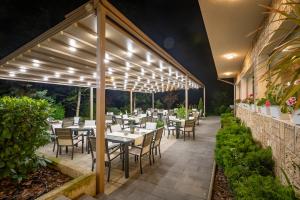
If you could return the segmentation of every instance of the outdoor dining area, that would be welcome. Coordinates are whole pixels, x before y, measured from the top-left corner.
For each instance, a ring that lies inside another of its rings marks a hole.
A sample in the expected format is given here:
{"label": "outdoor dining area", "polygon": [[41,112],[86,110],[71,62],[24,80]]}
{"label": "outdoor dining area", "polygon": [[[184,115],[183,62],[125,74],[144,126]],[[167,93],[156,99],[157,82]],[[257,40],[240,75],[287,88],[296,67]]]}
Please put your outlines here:
{"label": "outdoor dining area", "polygon": [[[153,165],[157,159],[162,159],[161,152],[162,139],[166,141],[171,140],[195,140],[195,127],[198,125],[203,113],[195,109],[191,110],[188,117],[184,119],[177,117],[177,109],[169,110],[153,109],[149,109],[144,112],[140,109],[135,109],[132,114],[122,114],[116,115],[111,112],[107,112],[105,118],[105,165],[107,169],[106,178],[107,182],[110,181],[112,166],[112,162],[122,170],[124,179],[129,178],[130,166],[129,161],[139,162],[139,173],[144,174],[143,164]],[[50,156],[55,156],[60,159],[75,161],[80,157],[85,157],[85,168],[94,172],[96,161],[96,120],[83,120],[79,117],[75,117],[61,121],[49,121],[49,125],[52,142],[39,150],[45,155]],[[78,163],[79,167],[83,164]],[[138,166],[133,166],[134,169]],[[164,145],[168,142],[164,142]]]}
{"label": "outdoor dining area", "polygon": [[[78,116],[70,120],[64,120],[60,122],[51,122],[52,143],[50,152],[45,149],[40,151],[55,153],[55,157],[61,158],[65,150],[70,160],[76,161],[80,149],[81,154],[87,154],[89,161],[86,156],[82,161],[83,165],[87,165],[96,172],[96,187],[97,193],[104,193],[105,183],[105,168],[111,168],[111,160],[120,160],[125,176],[129,178],[129,160],[132,155],[136,162],[140,162],[140,170],[142,174],[142,158],[148,158],[150,164],[155,163],[156,154],[160,155],[160,148],[163,140],[161,135],[166,135],[166,140],[171,140],[174,134],[175,138],[185,140],[190,136],[191,140],[195,138],[195,126],[200,116],[205,116],[205,85],[172,57],[147,36],[107,1],[90,1],[68,14],[63,21],[12,53],[0,60],[0,78],[5,80],[30,82],[66,86],[90,88],[90,118],[85,120]],[[183,90],[185,95],[184,103],[180,111],[186,115],[179,118],[176,113],[176,109],[162,110],[154,108],[154,94],[174,91]],[[130,92],[130,105],[129,114],[107,113],[105,105],[106,97],[105,90],[116,90]],[[189,112],[189,89],[199,90],[202,94],[204,105],[202,112]],[[133,93],[143,93],[152,94],[152,108],[140,110],[134,106]],[[96,87],[95,110],[94,112],[93,91]]]}

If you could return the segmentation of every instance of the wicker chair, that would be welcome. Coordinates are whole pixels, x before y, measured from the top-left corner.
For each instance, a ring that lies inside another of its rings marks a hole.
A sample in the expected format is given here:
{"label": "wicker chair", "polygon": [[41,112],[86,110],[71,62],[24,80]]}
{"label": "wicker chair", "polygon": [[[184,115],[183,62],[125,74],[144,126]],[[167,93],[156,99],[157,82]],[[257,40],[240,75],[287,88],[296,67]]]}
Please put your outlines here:
{"label": "wicker chair", "polygon": [[195,140],[195,120],[186,120],[184,126],[185,127],[180,128],[180,132],[183,133],[184,137],[184,142],[185,140],[185,135],[187,132],[189,136],[191,132],[193,135],[193,140]]}
{"label": "wicker chair", "polygon": [[139,158],[140,164],[140,173],[143,174],[142,165],[142,157],[146,155],[150,156],[149,157],[149,161],[150,165],[152,164],[151,159],[151,149],[153,140],[154,132],[154,131],[145,135],[141,146],[131,146],[133,147],[129,150],[129,154],[130,154],[135,156],[135,160],[136,162]]}
{"label": "wicker chair", "polygon": [[159,157],[161,158],[161,153],[160,146],[163,132],[164,128],[162,127],[158,129],[157,129],[152,145],[152,153],[153,163],[155,162],[154,155],[154,149],[157,156],[157,149],[159,153]]}
{"label": "wicker chair", "polygon": [[122,129],[128,128],[128,124],[126,124],[124,119],[122,118],[116,118],[117,125],[118,123],[120,125]]}
{"label": "wicker chair", "polygon": [[61,147],[64,146],[66,147],[66,152],[68,152],[68,147],[71,146],[72,148],[72,155],[71,159],[73,160],[74,148],[74,146],[78,147],[78,145],[81,141],[82,145],[82,154],[83,152],[83,141],[82,137],[80,140],[79,138],[84,136],[78,135],[80,136],[73,136],[72,134],[72,130],[67,128],[56,128],[55,131],[57,138],[56,137],[57,145],[57,150],[56,157],[58,157],[58,153],[59,151],[61,155]]}
{"label": "wicker chair", "polygon": [[[112,145],[110,146],[108,141],[106,139],[105,142],[105,166],[108,167],[108,171],[107,182],[109,182],[110,178],[111,165],[111,161],[115,159],[119,156],[121,156],[123,152],[121,150],[120,145]],[[90,150],[92,158],[92,171],[94,171],[94,166],[96,162],[96,158],[94,152],[95,154],[96,148],[96,137],[89,137],[88,140]],[[124,169],[124,159],[123,162],[122,166]]]}
{"label": "wicker chair", "polygon": [[166,120],[166,124],[164,128],[165,128],[165,131],[168,131],[168,135],[167,138],[169,138],[170,133],[172,132],[173,136],[175,131],[176,131],[176,126],[172,121],[171,122],[167,116]]}

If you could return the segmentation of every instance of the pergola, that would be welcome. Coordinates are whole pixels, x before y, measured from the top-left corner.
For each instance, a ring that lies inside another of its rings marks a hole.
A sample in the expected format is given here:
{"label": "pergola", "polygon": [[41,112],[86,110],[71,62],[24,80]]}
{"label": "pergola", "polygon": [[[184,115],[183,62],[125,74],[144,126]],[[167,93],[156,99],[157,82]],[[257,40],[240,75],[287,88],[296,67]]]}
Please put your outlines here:
{"label": "pergola", "polygon": [[159,92],[163,92],[181,89],[185,89],[185,101],[186,113],[188,108],[188,88],[203,88],[205,105],[205,85],[200,81],[148,37],[123,15],[106,0],[91,0],[67,15],[65,20],[55,26],[1,60],[0,61],[0,79],[35,82],[51,84],[65,85],[91,88],[91,98],[93,95],[92,88],[96,88],[96,131],[97,141],[96,160],[97,192],[104,192],[104,174],[105,170],[104,161],[105,112],[105,89],[121,90],[130,92],[130,106],[131,112],[133,111],[132,92],[152,93],[152,103],[154,98],[154,93]]}

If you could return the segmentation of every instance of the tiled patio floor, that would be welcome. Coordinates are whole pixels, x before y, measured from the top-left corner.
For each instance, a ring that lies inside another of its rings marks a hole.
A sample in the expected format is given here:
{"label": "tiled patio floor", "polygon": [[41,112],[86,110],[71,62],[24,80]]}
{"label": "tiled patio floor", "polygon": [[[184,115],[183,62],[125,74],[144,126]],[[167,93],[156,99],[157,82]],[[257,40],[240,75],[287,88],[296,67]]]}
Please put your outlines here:
{"label": "tiled patio floor", "polygon": [[[156,163],[150,167],[146,158],[143,163],[143,176],[139,172],[139,164],[134,162],[134,158],[130,156],[130,179],[124,179],[124,173],[121,169],[120,160],[116,159],[113,163],[111,173],[111,181],[105,185],[105,195],[99,195],[98,198],[102,200],[110,199],[113,200],[120,200],[159,199],[174,200],[179,199],[183,200],[206,199],[208,194],[213,164],[213,159],[215,140],[215,135],[220,125],[218,117],[209,117],[199,123],[201,124],[196,127],[196,139],[194,142],[191,138],[187,138],[185,142],[181,139],[176,140],[174,136],[167,139],[167,135],[163,136],[161,147],[162,153],[162,159],[156,158]],[[81,148],[77,148],[74,157],[71,161],[71,155],[66,155],[64,150],[62,155],[58,155],[62,162],[75,166],[83,171],[87,171],[91,170],[91,154],[81,154]],[[49,156],[56,156],[52,149],[52,143],[38,150]]]}

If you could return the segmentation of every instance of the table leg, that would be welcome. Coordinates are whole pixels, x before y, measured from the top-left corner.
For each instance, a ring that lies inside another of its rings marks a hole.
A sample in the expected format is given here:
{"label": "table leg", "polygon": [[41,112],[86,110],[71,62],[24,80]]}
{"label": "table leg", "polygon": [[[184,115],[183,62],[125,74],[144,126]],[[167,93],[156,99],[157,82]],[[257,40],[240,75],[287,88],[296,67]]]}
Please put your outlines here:
{"label": "table leg", "polygon": [[124,172],[125,170],[125,178],[129,178],[129,154],[128,143],[125,143],[124,146],[124,166],[125,164],[124,168],[125,166]]}
{"label": "table leg", "polygon": [[176,139],[179,139],[180,131],[180,126],[177,122],[176,124]]}

